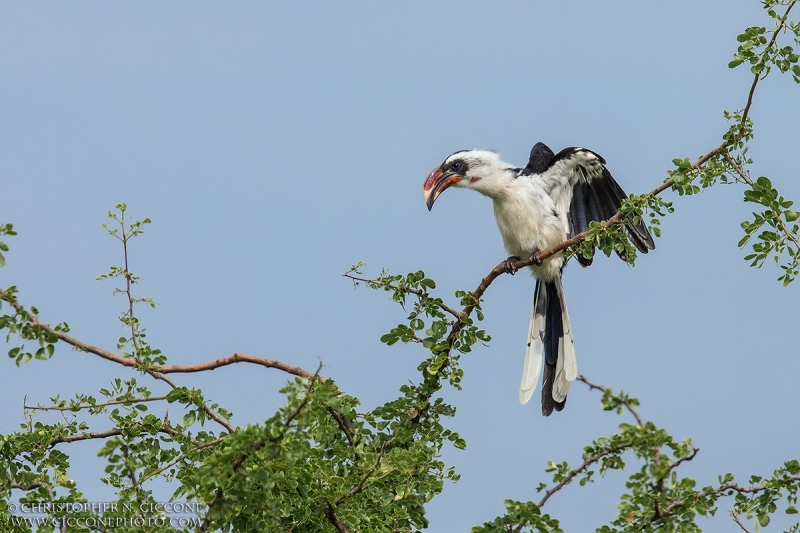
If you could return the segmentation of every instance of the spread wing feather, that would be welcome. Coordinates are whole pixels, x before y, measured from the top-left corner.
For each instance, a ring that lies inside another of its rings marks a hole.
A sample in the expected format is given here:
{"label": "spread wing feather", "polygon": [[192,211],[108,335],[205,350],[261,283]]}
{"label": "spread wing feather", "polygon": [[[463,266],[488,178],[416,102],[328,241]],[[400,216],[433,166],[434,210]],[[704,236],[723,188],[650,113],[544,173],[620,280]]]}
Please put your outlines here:
{"label": "spread wing feather", "polygon": [[[569,230],[565,238],[570,238],[588,229],[590,222],[595,221],[601,222],[610,218],[618,211],[626,195],[605,166],[605,160],[598,154],[588,149],[577,147],[567,148],[551,156],[546,163],[542,162],[553,152],[544,143],[537,143],[531,151],[530,160],[521,175],[537,175],[544,183],[546,188],[559,207],[565,207],[561,212],[568,214]],[[629,216],[625,223],[623,230],[640,253],[645,253],[655,248],[655,243],[643,221],[635,222],[633,216]],[[579,262],[584,266],[591,264],[592,260],[578,256]]]}

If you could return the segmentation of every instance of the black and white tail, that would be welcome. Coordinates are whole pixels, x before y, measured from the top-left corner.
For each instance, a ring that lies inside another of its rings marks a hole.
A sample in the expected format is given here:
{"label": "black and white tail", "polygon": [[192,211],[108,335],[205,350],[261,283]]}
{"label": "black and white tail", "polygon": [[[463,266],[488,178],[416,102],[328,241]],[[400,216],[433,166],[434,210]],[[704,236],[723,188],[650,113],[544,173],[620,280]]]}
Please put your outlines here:
{"label": "black and white tail", "polygon": [[518,399],[523,404],[527,403],[534,393],[542,368],[542,361],[544,357],[544,373],[542,391],[542,414],[548,417],[554,410],[560,411],[564,408],[570,384],[577,376],[577,366],[573,338],[560,275],[551,281],[537,280],[533,303],[523,375]]}

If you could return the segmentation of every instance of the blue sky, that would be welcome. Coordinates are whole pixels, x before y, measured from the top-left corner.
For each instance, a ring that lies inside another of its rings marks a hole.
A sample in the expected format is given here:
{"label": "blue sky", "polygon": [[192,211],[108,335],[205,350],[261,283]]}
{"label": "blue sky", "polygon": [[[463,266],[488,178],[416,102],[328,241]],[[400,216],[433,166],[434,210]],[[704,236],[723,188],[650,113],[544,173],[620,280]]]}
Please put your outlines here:
{"label": "blue sky", "polygon": [[[208,361],[240,351],[314,369],[318,365],[368,408],[393,398],[424,355],[416,346],[386,348],[377,339],[405,317],[383,294],[354,289],[340,275],[356,261],[367,261],[366,272],[423,270],[437,281],[442,296],[474,287],[505,255],[487,198],[451,189],[428,214],[420,185],[428,172],[454,150],[477,147],[497,150],[509,162],[524,165],[531,146],[541,140],[556,150],[577,144],[598,151],[627,192],[647,192],[662,181],[673,157],[697,157],[718,145],[727,126],[721,111],[743,107],[752,77],[747,70],[726,68],[744,27],[766,23],[758,1],[667,2],[594,2],[214,3],[4,3],[0,9],[0,222],[12,222],[19,233],[0,275],[0,286],[18,285],[23,303],[37,306],[47,322],[68,321],[76,338],[112,349],[122,330],[114,319],[124,305],[93,279],[119,260],[120,250],[100,227],[116,202],[127,202],[132,216],[154,220],[146,234],[132,245],[132,270],[144,278],[138,289],[161,305],[141,313],[151,342],[178,364]],[[681,438],[691,437],[702,452],[684,470],[706,485],[730,470],[741,478],[770,472],[798,453],[798,285],[780,288],[777,269],[750,270],[736,247],[742,222],[751,212],[738,187],[718,187],[695,197],[678,197],[655,251],[630,268],[616,259],[599,259],[589,270],[570,264],[564,275],[581,374],[641,398],[641,414]],[[432,531],[464,531],[502,513],[502,499],[534,499],[547,461],[579,461],[583,445],[614,430],[621,419],[599,410],[599,396],[575,384],[566,410],[545,420],[536,405],[519,406],[517,395],[534,281],[526,275],[499,278],[486,295],[486,327],[494,342],[464,358],[464,391],[444,393],[459,409],[452,426],[468,440],[466,451],[447,450],[444,458],[464,476],[428,506]],[[50,396],[95,391],[123,371],[111,363],[62,348],[51,361],[15,368],[11,360],[2,361],[0,430],[12,431],[22,419],[22,397],[45,403]],[[790,78],[774,75],[759,87],[754,107],[753,176],[768,175],[786,197],[800,200],[796,171],[798,92]],[[262,421],[275,411],[285,374],[240,365],[179,379],[234,410],[237,425]],[[586,531],[612,520],[624,478],[614,475],[587,488],[569,487],[545,506],[570,531]],[[69,446],[75,458],[74,476],[92,499],[103,499],[96,442]],[[707,531],[730,530],[725,514],[707,524]]]}

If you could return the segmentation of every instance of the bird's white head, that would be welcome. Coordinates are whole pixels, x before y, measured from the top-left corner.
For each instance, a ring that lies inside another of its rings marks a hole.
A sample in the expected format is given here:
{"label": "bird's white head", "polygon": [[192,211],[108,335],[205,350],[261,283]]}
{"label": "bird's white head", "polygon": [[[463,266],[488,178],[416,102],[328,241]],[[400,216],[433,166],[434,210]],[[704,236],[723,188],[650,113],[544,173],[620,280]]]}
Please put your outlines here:
{"label": "bird's white head", "polygon": [[451,186],[473,189],[485,195],[492,197],[500,191],[508,180],[514,178],[519,173],[520,169],[503,162],[496,153],[484,150],[463,150],[452,154],[439,166],[433,169],[428,175],[423,185],[424,195],[427,207],[430,211],[437,198],[443,191]]}

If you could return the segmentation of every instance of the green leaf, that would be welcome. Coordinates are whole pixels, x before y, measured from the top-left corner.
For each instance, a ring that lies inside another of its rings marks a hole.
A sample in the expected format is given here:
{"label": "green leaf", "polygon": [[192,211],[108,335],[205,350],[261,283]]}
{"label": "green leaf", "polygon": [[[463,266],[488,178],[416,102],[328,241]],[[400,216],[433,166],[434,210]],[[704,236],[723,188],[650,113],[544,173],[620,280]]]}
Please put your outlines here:
{"label": "green leaf", "polygon": [[196,414],[194,410],[192,410],[185,414],[182,419],[183,423],[184,426],[187,427],[193,424],[196,420]]}
{"label": "green leaf", "polygon": [[394,344],[398,341],[398,336],[394,334],[388,333],[380,337],[380,341],[390,346]]}

